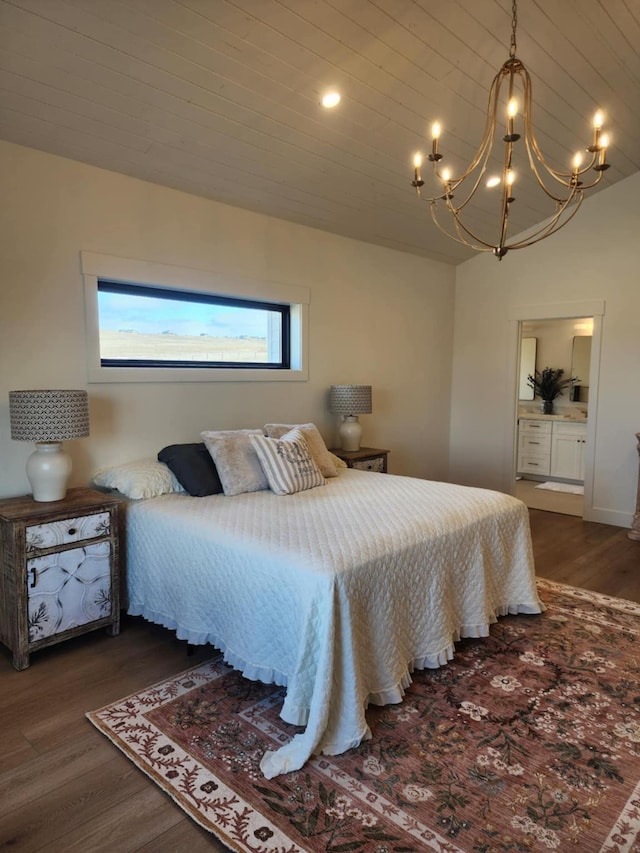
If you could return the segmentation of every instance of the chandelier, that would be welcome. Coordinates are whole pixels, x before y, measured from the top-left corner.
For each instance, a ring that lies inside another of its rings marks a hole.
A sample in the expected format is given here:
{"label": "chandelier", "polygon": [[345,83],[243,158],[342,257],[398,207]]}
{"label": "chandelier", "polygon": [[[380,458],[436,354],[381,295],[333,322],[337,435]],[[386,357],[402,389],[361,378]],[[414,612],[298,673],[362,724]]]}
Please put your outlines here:
{"label": "chandelier", "polygon": [[[592,141],[587,150],[586,164],[581,153],[575,154],[569,171],[554,168],[547,163],[537,142],[532,120],[532,87],[529,73],[516,53],[517,1],[513,0],[510,56],[494,77],[489,94],[485,127],[482,139],[475,155],[465,172],[455,177],[449,168],[441,168],[444,156],[439,149],[441,126],[437,121],[432,126],[432,149],[427,159],[433,164],[434,177],[442,189],[442,193],[430,198],[423,197],[429,204],[434,223],[445,235],[467,246],[480,251],[491,251],[500,261],[510,250],[527,247],[555,233],[567,224],[577,212],[584,198],[584,192],[598,184],[609,165],[605,159],[610,139],[602,131],[604,117],[599,109],[594,116]],[[549,216],[540,224],[519,239],[508,240],[509,214],[517,197],[518,173],[513,164],[514,153],[524,147],[533,177],[553,205]],[[498,224],[493,236],[481,237],[462,219],[467,207],[474,198],[479,202],[482,192],[501,186]],[[501,164],[502,174],[491,174],[490,165],[500,113],[504,118],[503,155],[495,154]],[[414,157],[414,179],[411,183],[419,197],[424,183],[421,171],[424,156],[418,151]],[[596,174],[586,183],[586,173],[593,169]],[[520,111],[522,116],[520,128],[517,121]],[[445,218],[449,224],[448,228],[443,225]]]}

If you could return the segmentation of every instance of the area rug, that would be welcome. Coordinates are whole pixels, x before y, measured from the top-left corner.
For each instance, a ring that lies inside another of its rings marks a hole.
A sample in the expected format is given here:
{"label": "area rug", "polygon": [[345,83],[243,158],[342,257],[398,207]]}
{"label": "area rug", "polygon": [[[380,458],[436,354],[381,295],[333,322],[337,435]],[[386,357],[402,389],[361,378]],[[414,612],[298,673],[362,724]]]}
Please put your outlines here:
{"label": "area rug", "polygon": [[579,484],[573,484],[556,482],[548,481],[535,486],[536,489],[545,490],[577,495],[584,495],[584,486]]}
{"label": "area rug", "polygon": [[260,853],[352,853],[406,853],[422,851],[485,853],[556,850],[613,853],[640,850],[640,605],[541,580],[538,587],[548,609],[542,615],[501,617],[486,639],[460,641],[453,660],[441,669],[416,673],[402,704],[367,711],[373,738],[339,757],[317,756],[301,770],[266,781],[258,766],[264,750],[276,748],[299,730],[278,719],[283,689],[245,680],[217,658],[86,716],[191,817],[233,850]]}

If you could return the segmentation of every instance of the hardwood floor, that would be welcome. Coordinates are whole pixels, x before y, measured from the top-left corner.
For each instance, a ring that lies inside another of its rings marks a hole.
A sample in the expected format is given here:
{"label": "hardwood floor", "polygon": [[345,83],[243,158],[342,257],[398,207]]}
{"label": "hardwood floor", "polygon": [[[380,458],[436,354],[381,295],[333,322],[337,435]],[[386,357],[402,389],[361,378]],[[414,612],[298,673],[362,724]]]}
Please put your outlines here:
{"label": "hardwood floor", "polygon": [[[185,646],[171,634],[138,618],[126,617],[121,635],[113,639],[98,631],[33,654],[30,669],[14,672],[9,651],[0,647],[0,850],[126,853],[195,853],[226,849],[193,822],[83,717],[86,713],[208,659],[212,651],[204,647],[187,659]],[[640,602],[640,542],[629,540],[626,529],[586,522],[576,517],[530,510],[537,575]]]}
{"label": "hardwood floor", "polygon": [[529,510],[536,568],[536,574],[541,577],[634,601],[640,603],[640,542],[628,539],[627,529],[585,521],[577,517],[536,510]]}

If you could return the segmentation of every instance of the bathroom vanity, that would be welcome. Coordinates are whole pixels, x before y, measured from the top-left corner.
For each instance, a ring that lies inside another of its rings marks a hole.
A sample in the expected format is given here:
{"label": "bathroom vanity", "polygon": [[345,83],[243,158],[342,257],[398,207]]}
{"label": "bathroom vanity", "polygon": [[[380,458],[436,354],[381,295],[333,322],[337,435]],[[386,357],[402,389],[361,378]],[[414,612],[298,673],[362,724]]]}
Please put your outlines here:
{"label": "bathroom vanity", "polygon": [[584,469],[585,449],[587,434],[587,420],[583,417],[569,417],[561,415],[545,415],[527,414],[519,417],[518,430],[518,445],[517,474],[532,479],[552,477],[561,480],[584,483]]}

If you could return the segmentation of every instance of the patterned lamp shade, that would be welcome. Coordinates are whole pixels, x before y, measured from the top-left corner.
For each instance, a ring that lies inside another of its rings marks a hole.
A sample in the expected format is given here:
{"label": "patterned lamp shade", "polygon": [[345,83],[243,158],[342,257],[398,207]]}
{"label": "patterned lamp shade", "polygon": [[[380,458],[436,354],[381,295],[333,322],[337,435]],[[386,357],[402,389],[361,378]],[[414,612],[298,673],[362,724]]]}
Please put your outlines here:
{"label": "patterned lamp shade", "polygon": [[89,413],[87,392],[82,390],[21,390],[9,392],[11,439],[39,442],[57,442],[89,436]]}
{"label": "patterned lamp shade", "polygon": [[330,391],[329,410],[335,414],[348,415],[370,414],[372,411],[372,386],[364,385],[332,385]]}

